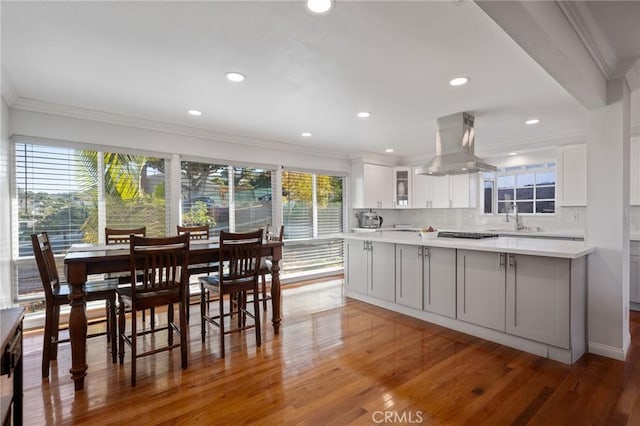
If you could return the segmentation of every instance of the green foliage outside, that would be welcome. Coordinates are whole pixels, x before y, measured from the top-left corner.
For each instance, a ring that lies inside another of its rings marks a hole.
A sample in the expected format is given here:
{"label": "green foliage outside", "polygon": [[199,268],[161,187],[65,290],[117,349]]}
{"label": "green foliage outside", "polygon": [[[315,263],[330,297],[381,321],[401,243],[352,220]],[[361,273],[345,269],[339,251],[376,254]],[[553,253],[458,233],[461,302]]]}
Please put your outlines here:
{"label": "green foliage outside", "polygon": [[208,225],[211,227],[215,226],[216,222],[214,218],[209,215],[208,207],[205,203],[201,201],[197,201],[189,210],[188,212],[183,212],[182,217],[182,221],[184,226],[197,226]]}

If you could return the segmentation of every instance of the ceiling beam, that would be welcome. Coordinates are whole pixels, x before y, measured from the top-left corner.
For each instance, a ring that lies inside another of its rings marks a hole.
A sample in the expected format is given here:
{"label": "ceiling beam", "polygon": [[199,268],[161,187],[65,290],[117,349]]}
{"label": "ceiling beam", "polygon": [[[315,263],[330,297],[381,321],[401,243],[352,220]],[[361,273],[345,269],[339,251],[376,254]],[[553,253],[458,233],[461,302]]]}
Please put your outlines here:
{"label": "ceiling beam", "polygon": [[553,78],[579,102],[586,108],[596,108],[606,105],[606,85],[607,79],[580,37],[557,2],[541,1],[488,1],[478,0],[477,4],[486,13]]}

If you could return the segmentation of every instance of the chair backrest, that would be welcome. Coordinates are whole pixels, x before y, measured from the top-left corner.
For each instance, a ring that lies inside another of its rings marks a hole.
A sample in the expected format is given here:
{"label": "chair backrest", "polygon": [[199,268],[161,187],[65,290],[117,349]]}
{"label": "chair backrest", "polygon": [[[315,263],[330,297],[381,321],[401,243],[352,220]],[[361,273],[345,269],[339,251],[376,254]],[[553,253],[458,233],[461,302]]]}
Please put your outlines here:
{"label": "chair backrest", "polygon": [[48,236],[47,232],[43,232],[39,234],[32,234],[31,237],[33,249],[46,298],[48,301],[53,297],[53,289],[59,288],[60,284],[58,272],[56,265],[54,256]]}
{"label": "chair backrest", "polygon": [[189,232],[191,240],[205,240],[210,238],[210,232],[209,225],[195,226],[183,226],[177,225],[177,234],[180,235]]}
{"label": "chair backrest", "polygon": [[262,251],[262,239],[263,229],[243,233],[234,233],[223,231],[220,232],[220,265],[226,266],[221,269],[220,279],[222,284],[228,281],[241,282],[254,280],[258,282]]}
{"label": "chair backrest", "polygon": [[266,241],[276,241],[281,242],[283,241],[284,231],[284,225],[281,225],[278,233],[273,233],[269,231],[269,227],[267,227],[267,230],[265,238]]}
{"label": "chair backrest", "polygon": [[181,294],[184,292],[189,278],[188,267],[189,239],[187,234],[162,238],[132,236],[130,242],[130,269],[131,277],[137,277],[131,280],[133,299],[138,294],[165,290],[180,289]]}
{"label": "chair backrest", "polygon": [[129,244],[131,235],[142,236],[142,237],[146,236],[146,227],[135,228],[127,229],[118,229],[105,227],[105,242],[107,245],[112,244]]}

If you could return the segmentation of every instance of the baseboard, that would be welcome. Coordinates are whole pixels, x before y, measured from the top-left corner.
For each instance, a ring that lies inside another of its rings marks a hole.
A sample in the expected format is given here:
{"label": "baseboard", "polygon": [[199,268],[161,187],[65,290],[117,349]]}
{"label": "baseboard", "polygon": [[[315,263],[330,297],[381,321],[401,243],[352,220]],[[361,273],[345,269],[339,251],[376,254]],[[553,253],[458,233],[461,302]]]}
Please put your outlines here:
{"label": "baseboard", "polygon": [[621,348],[602,344],[594,342],[589,342],[588,347],[588,352],[598,355],[614,359],[624,361],[630,345],[630,339],[628,339],[628,342],[625,342],[625,347]]}

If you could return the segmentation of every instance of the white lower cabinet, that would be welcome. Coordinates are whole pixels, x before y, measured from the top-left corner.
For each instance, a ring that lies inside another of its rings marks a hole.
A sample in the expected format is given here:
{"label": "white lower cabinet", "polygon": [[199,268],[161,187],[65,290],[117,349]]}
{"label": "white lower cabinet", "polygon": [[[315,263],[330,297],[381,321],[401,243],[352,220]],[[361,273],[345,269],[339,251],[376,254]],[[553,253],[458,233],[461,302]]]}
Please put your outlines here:
{"label": "white lower cabinet", "polygon": [[456,250],[448,248],[424,247],[424,293],[423,310],[454,318],[456,315]]}
{"label": "white lower cabinet", "polygon": [[455,314],[456,288],[456,249],[434,247],[396,244],[396,302],[403,305],[454,318]]}
{"label": "white lower cabinet", "polygon": [[392,262],[395,258],[395,244],[391,243],[385,243],[372,241],[369,250],[370,254],[371,270],[369,282],[369,286],[367,290],[368,295],[392,302],[395,301],[395,268]]}
{"label": "white lower cabinet", "polygon": [[393,302],[395,299],[395,270],[393,261],[395,257],[394,243],[384,243],[373,241],[356,241],[352,240],[345,243],[348,257],[347,263],[348,265],[346,283],[347,290],[369,295],[381,299]]}
{"label": "white lower cabinet", "polygon": [[506,305],[506,331],[512,334],[566,349],[570,349],[570,314],[571,264],[570,260],[537,256],[515,255],[507,254]]}
{"label": "white lower cabinet", "polygon": [[414,245],[402,244],[396,244],[396,303],[411,307],[417,309],[422,309],[423,299],[423,247]]}
{"label": "white lower cabinet", "polygon": [[505,255],[501,253],[461,250],[457,250],[457,318],[467,322],[505,332],[505,274],[504,263]]}
{"label": "white lower cabinet", "polygon": [[[346,240],[345,247],[347,257],[346,288],[355,299],[360,295],[371,304],[380,301],[381,306],[411,315],[465,332],[470,332],[508,345],[567,363],[576,362],[586,350],[586,257],[573,259],[405,244],[398,244],[367,241]],[[632,249],[631,276],[631,300],[640,300],[640,251],[640,245]]]}
{"label": "white lower cabinet", "polygon": [[368,247],[369,241],[345,240],[345,252],[347,256],[346,262],[347,268],[347,273],[345,279],[345,286],[347,290],[363,294],[367,294],[368,282],[370,273],[369,260],[368,261],[369,254]]}

